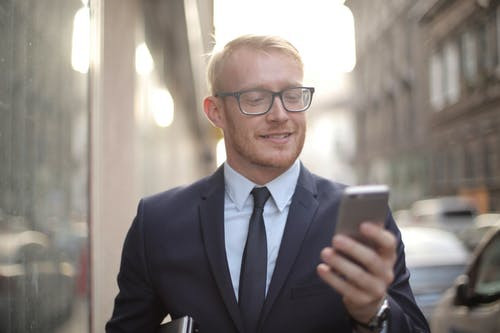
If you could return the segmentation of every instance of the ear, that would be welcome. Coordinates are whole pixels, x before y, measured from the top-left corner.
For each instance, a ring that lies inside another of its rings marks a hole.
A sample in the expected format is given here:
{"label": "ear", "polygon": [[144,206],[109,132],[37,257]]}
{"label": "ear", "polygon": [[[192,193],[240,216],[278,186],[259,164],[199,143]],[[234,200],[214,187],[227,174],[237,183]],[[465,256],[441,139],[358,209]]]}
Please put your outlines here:
{"label": "ear", "polygon": [[216,97],[212,96],[209,96],[204,99],[203,104],[203,109],[205,114],[209,120],[215,127],[223,129],[224,120],[223,107],[220,100]]}

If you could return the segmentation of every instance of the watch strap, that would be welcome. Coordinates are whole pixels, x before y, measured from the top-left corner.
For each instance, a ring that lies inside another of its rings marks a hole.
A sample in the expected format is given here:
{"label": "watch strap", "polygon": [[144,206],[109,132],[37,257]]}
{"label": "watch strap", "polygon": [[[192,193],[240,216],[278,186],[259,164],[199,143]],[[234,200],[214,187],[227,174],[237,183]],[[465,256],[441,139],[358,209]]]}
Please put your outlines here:
{"label": "watch strap", "polygon": [[360,322],[350,316],[351,321],[355,326],[362,327],[372,332],[376,333],[380,332],[384,328],[389,316],[389,304],[387,300],[388,299],[384,299],[379,309],[375,315],[366,323]]}

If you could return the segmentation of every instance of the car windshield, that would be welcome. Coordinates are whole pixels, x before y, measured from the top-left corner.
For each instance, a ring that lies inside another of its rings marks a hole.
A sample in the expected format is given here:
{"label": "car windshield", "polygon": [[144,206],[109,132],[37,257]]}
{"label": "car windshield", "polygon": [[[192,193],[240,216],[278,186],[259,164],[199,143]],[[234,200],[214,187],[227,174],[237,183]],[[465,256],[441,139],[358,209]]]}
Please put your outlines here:
{"label": "car windshield", "polygon": [[477,284],[476,282],[475,293],[482,296],[490,296],[500,293],[500,235],[494,238],[496,239],[486,247],[481,259],[481,263],[478,269]]}

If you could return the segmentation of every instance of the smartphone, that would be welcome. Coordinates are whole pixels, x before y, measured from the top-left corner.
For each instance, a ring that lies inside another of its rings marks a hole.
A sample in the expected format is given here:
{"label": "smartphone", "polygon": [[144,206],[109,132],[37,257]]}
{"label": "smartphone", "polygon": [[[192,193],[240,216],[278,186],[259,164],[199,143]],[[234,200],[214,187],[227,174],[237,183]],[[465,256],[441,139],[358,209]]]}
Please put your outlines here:
{"label": "smartphone", "polygon": [[383,225],[388,214],[388,206],[389,188],[385,185],[363,185],[361,186],[352,186],[345,188],[341,199],[335,231],[336,234],[343,234],[353,238],[358,241],[372,246],[371,242],[363,237],[359,231],[360,223],[367,221]]}

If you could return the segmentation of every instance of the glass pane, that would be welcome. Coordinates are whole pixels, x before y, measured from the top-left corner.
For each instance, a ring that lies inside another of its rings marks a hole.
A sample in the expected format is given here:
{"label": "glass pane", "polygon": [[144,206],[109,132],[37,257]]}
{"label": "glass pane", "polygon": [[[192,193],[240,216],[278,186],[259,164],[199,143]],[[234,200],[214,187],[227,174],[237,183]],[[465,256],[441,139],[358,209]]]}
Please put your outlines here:
{"label": "glass pane", "polygon": [[496,10],[496,43],[497,47],[496,52],[497,57],[496,62],[497,60],[497,66],[500,66],[500,6],[498,6]]}
{"label": "glass pane", "polygon": [[462,48],[463,70],[465,78],[468,84],[471,84],[475,82],[477,78],[477,51],[475,32],[470,30],[465,32],[462,36]]}
{"label": "glass pane", "polygon": [[452,104],[458,100],[460,92],[460,84],[459,77],[460,73],[459,52],[458,47],[455,42],[448,42],[445,47],[444,52],[446,71],[446,76],[445,80],[447,103]]}
{"label": "glass pane", "polygon": [[500,235],[485,249],[482,255],[481,263],[478,269],[477,284],[476,282],[475,293],[482,295],[494,295],[500,293]]}
{"label": "glass pane", "polygon": [[434,53],[431,58],[430,66],[429,70],[430,72],[429,78],[430,80],[429,84],[430,90],[430,101],[435,110],[439,111],[443,108],[445,103],[444,98],[443,75],[443,69],[442,58],[440,53]]}
{"label": "glass pane", "polygon": [[443,265],[441,266],[413,267],[409,269],[410,271],[410,283],[415,293],[419,293],[423,291],[429,292],[436,291],[443,291],[448,288],[457,277],[465,271],[465,265]]}
{"label": "glass pane", "polygon": [[[88,332],[88,245],[87,231],[88,209],[88,106],[87,75],[83,66],[79,72],[73,69],[71,58],[75,15],[82,6],[81,0],[55,0],[48,5],[45,1],[25,1],[6,0],[0,2],[0,109],[0,332]],[[74,45],[83,45],[77,38]]]}

